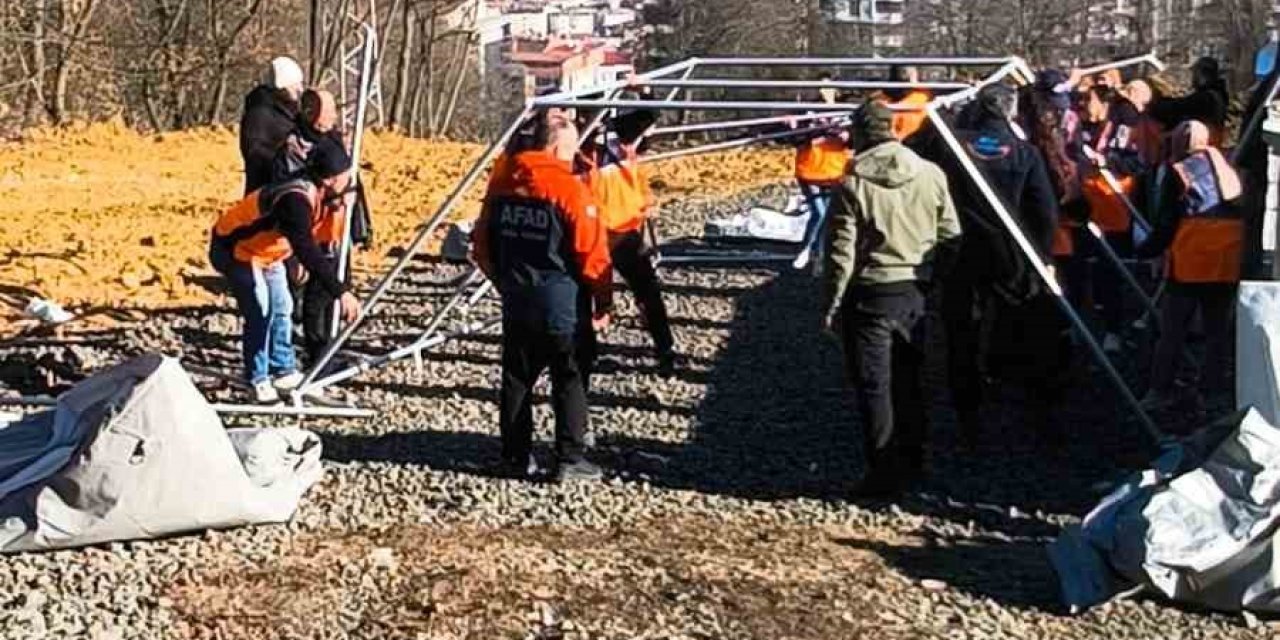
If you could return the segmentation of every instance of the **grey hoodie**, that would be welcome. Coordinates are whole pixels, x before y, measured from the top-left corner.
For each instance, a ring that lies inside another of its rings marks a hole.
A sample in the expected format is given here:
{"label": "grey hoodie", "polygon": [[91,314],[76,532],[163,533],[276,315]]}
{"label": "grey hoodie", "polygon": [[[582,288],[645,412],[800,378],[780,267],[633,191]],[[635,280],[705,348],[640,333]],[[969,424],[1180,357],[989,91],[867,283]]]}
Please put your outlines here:
{"label": "grey hoodie", "polygon": [[834,195],[828,228],[829,251],[825,267],[824,308],[830,316],[835,313],[849,285],[869,285],[931,280],[935,249],[940,243],[960,237],[961,231],[958,217],[949,194],[946,176],[936,165],[923,159],[898,141],[880,143],[855,157],[851,174],[846,176]]}

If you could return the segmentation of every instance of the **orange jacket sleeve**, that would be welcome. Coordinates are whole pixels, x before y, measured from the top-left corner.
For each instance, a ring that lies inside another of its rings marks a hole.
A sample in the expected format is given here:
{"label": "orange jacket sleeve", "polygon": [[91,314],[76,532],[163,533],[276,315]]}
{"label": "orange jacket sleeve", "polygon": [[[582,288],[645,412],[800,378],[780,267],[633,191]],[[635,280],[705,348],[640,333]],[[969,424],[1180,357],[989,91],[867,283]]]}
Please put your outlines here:
{"label": "orange jacket sleeve", "polygon": [[581,276],[598,298],[611,297],[613,267],[608,242],[608,233],[602,216],[588,188],[577,180],[565,181],[565,192],[560,205],[566,217],[567,227],[572,237],[572,250],[581,269]]}

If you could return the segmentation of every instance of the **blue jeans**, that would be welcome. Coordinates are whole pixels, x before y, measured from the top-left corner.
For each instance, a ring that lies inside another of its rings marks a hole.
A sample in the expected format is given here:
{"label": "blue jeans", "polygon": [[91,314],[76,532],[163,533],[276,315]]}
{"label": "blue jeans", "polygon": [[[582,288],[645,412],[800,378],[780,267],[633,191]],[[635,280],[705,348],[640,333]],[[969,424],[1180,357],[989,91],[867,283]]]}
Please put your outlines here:
{"label": "blue jeans", "polygon": [[816,256],[820,255],[823,244],[823,231],[830,207],[834,187],[831,185],[798,180],[800,190],[807,204],[810,214],[804,235],[804,246],[810,250],[811,255]]}
{"label": "blue jeans", "polygon": [[292,315],[293,305],[284,262],[261,268],[237,260],[223,247],[215,244],[209,251],[212,266],[225,276],[245,322],[242,340],[242,351],[246,369],[245,378],[253,385],[269,380],[272,375],[284,375],[297,371],[292,341]]}

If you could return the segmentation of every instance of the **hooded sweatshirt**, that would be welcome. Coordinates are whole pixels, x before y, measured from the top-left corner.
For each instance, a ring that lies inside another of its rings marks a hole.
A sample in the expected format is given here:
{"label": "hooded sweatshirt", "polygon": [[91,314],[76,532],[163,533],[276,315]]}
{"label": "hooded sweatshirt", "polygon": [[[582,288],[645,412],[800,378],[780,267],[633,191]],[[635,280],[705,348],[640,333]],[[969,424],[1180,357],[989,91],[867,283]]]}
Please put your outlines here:
{"label": "hooded sweatshirt", "polygon": [[940,244],[960,236],[961,227],[948,190],[947,179],[937,165],[923,159],[898,141],[882,142],[859,154],[850,174],[842,182],[834,197],[828,232],[830,247],[824,290],[824,304],[828,313],[833,313],[850,287],[931,280],[935,251]]}

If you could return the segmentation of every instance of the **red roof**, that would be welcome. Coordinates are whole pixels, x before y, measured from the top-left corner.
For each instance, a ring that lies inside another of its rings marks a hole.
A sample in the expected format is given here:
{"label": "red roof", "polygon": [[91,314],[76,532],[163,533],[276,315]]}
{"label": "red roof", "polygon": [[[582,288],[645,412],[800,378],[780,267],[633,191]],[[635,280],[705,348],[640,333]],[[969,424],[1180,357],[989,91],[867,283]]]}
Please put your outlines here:
{"label": "red roof", "polygon": [[604,66],[610,66],[629,65],[633,63],[632,55],[628,52],[619,51],[611,49],[604,51]]}

